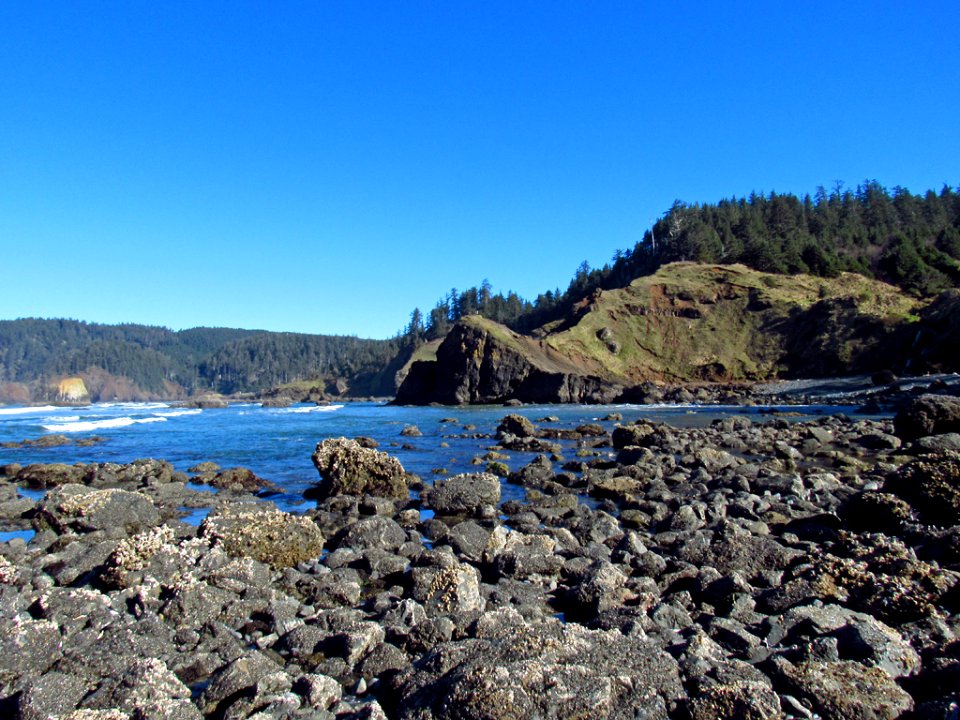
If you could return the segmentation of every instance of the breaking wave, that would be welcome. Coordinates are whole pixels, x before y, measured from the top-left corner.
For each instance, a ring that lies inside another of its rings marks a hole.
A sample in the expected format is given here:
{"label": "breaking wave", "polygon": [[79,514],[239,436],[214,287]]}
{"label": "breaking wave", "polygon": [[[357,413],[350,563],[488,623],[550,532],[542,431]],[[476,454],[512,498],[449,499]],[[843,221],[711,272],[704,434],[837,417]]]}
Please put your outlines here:
{"label": "breaking wave", "polygon": [[41,425],[45,430],[59,432],[83,432],[102,429],[124,427],[136,424],[140,424],[160,422],[165,422],[167,418],[161,417],[141,418],[121,417],[101,420],[61,423],[46,425]]}
{"label": "breaking wave", "polygon": [[12,407],[0,408],[0,415],[13,415],[37,413],[49,413],[61,409],[55,406],[47,405],[48,406],[24,407]]}
{"label": "breaking wave", "polygon": [[157,412],[153,413],[155,417],[161,418],[182,417],[180,416],[196,415],[202,413],[203,409],[183,409],[179,410],[173,410],[165,412]]}
{"label": "breaking wave", "polygon": [[343,408],[343,405],[328,405],[324,406],[314,406],[290,408],[283,408],[276,411],[279,413],[285,414],[290,413],[301,413],[324,412],[328,412],[338,410]]}

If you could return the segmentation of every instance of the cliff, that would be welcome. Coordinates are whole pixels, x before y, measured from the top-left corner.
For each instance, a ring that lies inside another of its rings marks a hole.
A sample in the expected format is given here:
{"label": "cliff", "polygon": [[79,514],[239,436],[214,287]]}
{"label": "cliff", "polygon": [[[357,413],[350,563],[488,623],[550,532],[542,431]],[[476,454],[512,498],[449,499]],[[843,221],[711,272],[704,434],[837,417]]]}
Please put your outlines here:
{"label": "cliff", "polygon": [[[923,326],[924,304],[891,286],[848,273],[833,279],[765,274],[740,266],[673,263],[620,289],[597,292],[580,302],[567,319],[544,326],[525,337],[478,315],[460,320],[436,351],[436,361],[414,362],[398,393],[397,403],[490,403],[513,399],[529,402],[606,402],[630,396],[629,388],[645,383],[754,381],[782,377],[823,377],[909,367],[912,339]],[[944,370],[944,337],[953,334],[950,311],[958,298],[935,301],[940,330],[923,334],[926,345]]]}

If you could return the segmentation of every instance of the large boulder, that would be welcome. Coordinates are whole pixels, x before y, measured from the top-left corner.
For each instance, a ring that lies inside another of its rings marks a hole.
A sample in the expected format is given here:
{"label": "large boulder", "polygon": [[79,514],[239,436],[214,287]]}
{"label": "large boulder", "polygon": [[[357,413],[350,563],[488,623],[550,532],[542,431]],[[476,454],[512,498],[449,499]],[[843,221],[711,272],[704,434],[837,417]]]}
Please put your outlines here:
{"label": "large boulder", "polygon": [[308,518],[290,514],[271,508],[248,507],[239,505],[227,507],[216,515],[208,516],[201,525],[201,535],[218,540],[229,555],[237,557],[249,557],[277,568],[291,567],[305,561],[317,558],[323,550],[324,537],[314,522]]}
{"label": "large boulder", "polygon": [[408,499],[408,490],[404,468],[398,460],[385,453],[364,447],[358,441],[342,438],[324,440],[318,444],[312,459],[322,479],[310,492],[311,496],[323,498],[345,494],[361,496],[368,494],[376,496],[401,499]]}
{"label": "large boulder", "polygon": [[484,506],[496,506],[501,497],[501,487],[499,479],[490,473],[480,473],[478,474],[460,474],[443,481],[438,480],[432,488],[424,491],[422,498],[425,506],[434,510],[441,515],[478,515]]}
{"label": "large boulder", "polygon": [[82,483],[87,469],[80,465],[68,465],[60,463],[51,464],[31,464],[19,470],[15,477],[16,481],[24,483],[31,488],[44,489],[69,484]]}
{"label": "large boulder", "polygon": [[777,672],[783,685],[790,689],[791,693],[809,702],[822,717],[846,720],[885,720],[896,718],[913,709],[914,704],[910,695],[900,688],[889,674],[876,667],[869,667],[853,661],[827,662],[810,660],[794,664],[782,660],[777,666]]}
{"label": "large boulder", "polygon": [[147,495],[113,488],[99,490],[76,484],[67,484],[50,491],[41,503],[33,523],[36,529],[51,529],[58,533],[71,532],[87,532],[117,528],[122,528],[130,535],[154,526],[160,522],[161,516],[154,504]]}
{"label": "large boulder", "polygon": [[536,426],[526,417],[516,414],[511,414],[504,417],[497,426],[497,432],[511,435],[522,438],[535,436],[536,430]]}
{"label": "large boulder", "polygon": [[894,420],[894,428],[897,435],[906,442],[930,435],[960,432],[960,398],[951,396],[926,394],[914,399],[898,412]]}

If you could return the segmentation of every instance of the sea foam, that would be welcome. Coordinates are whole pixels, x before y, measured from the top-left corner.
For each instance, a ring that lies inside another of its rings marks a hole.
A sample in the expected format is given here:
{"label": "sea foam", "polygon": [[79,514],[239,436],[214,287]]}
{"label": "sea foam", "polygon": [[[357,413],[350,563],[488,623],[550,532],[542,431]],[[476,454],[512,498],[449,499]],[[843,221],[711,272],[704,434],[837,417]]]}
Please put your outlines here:
{"label": "sea foam", "polygon": [[45,406],[27,407],[12,407],[0,408],[0,415],[13,415],[39,413],[47,413],[56,411],[60,408],[50,405]]}
{"label": "sea foam", "polygon": [[162,418],[167,418],[201,414],[204,410],[200,409],[182,409],[180,410],[173,410],[165,412],[157,412],[153,413],[155,417]]}
{"label": "sea foam", "polygon": [[166,418],[161,417],[143,418],[138,419],[129,417],[120,417],[101,420],[73,422],[47,425],[41,425],[45,430],[59,432],[83,432],[103,429],[124,427],[136,424],[140,424],[160,422],[165,422]]}
{"label": "sea foam", "polygon": [[326,412],[338,410],[343,408],[343,405],[328,405],[324,406],[314,406],[290,408],[283,408],[276,411],[281,414],[292,413],[299,413]]}

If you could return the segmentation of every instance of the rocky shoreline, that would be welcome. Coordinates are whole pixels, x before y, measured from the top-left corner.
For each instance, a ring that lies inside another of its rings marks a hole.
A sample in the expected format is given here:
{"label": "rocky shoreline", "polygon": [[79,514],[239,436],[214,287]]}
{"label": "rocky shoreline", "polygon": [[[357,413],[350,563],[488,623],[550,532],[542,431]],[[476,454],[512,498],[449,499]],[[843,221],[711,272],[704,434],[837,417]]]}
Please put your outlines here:
{"label": "rocky shoreline", "polygon": [[[960,399],[930,395],[913,399],[892,422],[835,416],[797,423],[732,416],[705,428],[679,429],[651,422],[561,430],[514,415],[504,417],[490,448],[497,458],[531,450],[543,454],[505,479],[525,489],[525,501],[501,501],[501,479],[489,473],[459,475],[427,485],[367,440],[328,439],[317,446],[316,508],[299,516],[281,512],[269,501],[270,483],[242,469],[198,465],[189,476],[156,459],[119,464],[8,466],[0,468],[0,519],[6,529],[33,529],[33,538],[0,543],[0,716],[37,720],[194,720],[198,718],[434,719],[581,718],[955,718],[960,692]],[[576,440],[575,456],[557,454],[557,439]]]}

